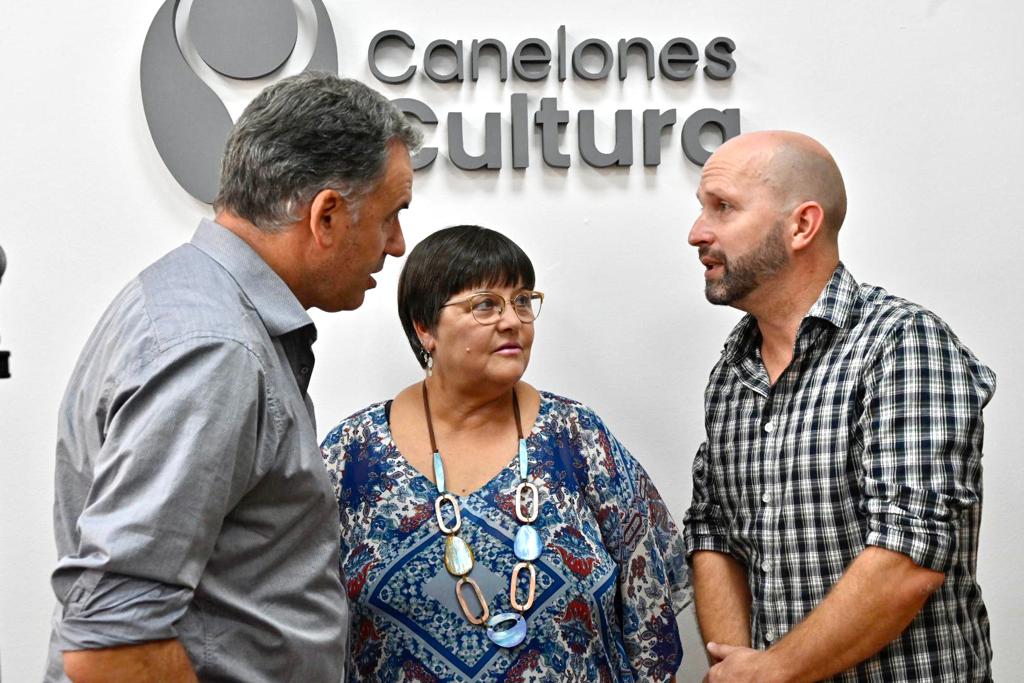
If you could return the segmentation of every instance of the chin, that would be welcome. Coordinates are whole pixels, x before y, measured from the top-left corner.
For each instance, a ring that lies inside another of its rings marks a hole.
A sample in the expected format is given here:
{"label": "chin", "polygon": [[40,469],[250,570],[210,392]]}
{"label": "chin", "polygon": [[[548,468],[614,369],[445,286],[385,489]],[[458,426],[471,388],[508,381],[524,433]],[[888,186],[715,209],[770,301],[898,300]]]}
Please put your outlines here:
{"label": "chin", "polygon": [[525,362],[522,366],[514,370],[510,368],[504,371],[500,372],[491,373],[488,378],[494,383],[504,385],[511,387],[520,381],[525,374],[526,368]]}
{"label": "chin", "polygon": [[357,293],[351,294],[334,302],[332,309],[322,309],[328,312],[350,311],[355,310],[362,306],[366,300],[365,291],[360,291]]}

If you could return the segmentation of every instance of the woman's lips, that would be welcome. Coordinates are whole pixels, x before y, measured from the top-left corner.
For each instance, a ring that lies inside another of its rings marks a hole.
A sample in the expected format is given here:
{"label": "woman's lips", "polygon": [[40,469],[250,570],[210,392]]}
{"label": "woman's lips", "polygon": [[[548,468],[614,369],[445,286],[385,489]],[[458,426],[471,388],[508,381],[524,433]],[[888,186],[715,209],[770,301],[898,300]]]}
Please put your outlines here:
{"label": "woman's lips", "polygon": [[514,355],[519,353],[522,351],[522,347],[517,344],[507,344],[502,346],[495,350],[495,353],[503,355]]}

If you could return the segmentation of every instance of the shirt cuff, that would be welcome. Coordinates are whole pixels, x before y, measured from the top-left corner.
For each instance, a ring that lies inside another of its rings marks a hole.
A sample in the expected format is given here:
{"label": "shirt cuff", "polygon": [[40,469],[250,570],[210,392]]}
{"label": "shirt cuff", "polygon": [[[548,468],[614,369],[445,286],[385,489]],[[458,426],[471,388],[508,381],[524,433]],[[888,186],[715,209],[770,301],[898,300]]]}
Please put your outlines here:
{"label": "shirt cuff", "polygon": [[948,572],[953,566],[957,548],[956,534],[944,533],[938,529],[924,530],[877,523],[872,523],[865,541],[865,545],[879,547],[906,555],[918,566],[938,572]]}
{"label": "shirt cuff", "polygon": [[152,641],[176,638],[177,634],[174,624],[184,616],[192,597],[192,589],[95,570],[85,570],[76,580],[63,603],[63,615],[57,629],[57,646],[60,651],[83,650],[141,644]]}
{"label": "shirt cuff", "polygon": [[712,551],[731,555],[726,535],[722,533],[718,533],[703,524],[701,528],[695,529],[689,526],[684,529],[684,540],[687,558],[691,557],[696,551]]}

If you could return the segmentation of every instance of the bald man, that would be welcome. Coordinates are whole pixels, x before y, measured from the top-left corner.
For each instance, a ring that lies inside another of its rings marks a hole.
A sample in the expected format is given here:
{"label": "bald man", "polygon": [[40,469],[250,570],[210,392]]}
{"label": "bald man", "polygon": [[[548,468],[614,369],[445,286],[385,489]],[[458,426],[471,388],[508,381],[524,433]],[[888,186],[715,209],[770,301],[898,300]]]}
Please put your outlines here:
{"label": "bald man", "polygon": [[706,435],[693,464],[693,499],[683,525],[692,568],[697,616],[711,662],[709,681],[986,681],[991,679],[988,617],[975,576],[981,505],[982,411],[994,392],[995,377],[934,313],[873,286],[858,283],[839,259],[838,237],[846,212],[845,183],[831,155],[813,139],[785,131],[741,135],[720,147],[704,167],[697,195],[702,209],[688,237],[705,269],[706,298],[713,304],[731,306],[747,313],[728,338],[705,392]]}

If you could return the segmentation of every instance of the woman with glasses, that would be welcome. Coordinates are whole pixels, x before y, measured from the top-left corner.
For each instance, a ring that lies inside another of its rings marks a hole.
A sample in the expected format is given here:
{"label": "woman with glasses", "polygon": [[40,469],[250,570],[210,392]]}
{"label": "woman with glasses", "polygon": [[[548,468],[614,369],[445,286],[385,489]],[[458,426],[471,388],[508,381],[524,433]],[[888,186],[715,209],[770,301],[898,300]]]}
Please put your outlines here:
{"label": "woman with glasses", "polygon": [[426,379],[403,390],[392,400],[371,405],[340,423],[321,445],[339,500],[343,572],[351,607],[348,672],[349,681],[671,681],[683,657],[675,616],[691,599],[684,550],[672,518],[645,472],[589,407],[533,387],[521,379],[527,368],[544,295],[535,289],[535,271],[525,252],[502,234],[476,226],[456,226],[431,234],[410,253],[399,280],[398,314]]}

